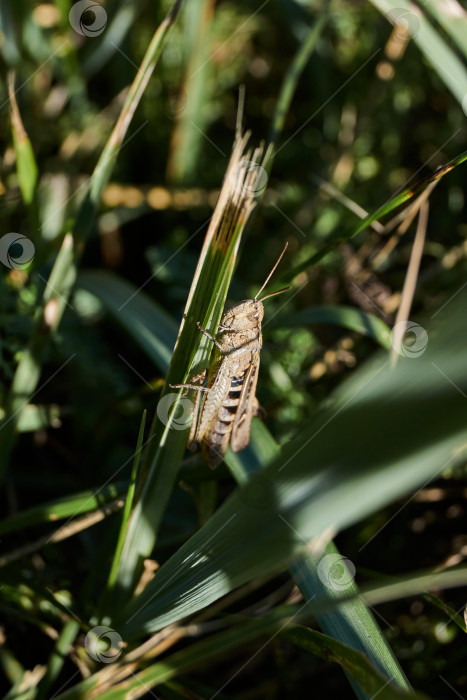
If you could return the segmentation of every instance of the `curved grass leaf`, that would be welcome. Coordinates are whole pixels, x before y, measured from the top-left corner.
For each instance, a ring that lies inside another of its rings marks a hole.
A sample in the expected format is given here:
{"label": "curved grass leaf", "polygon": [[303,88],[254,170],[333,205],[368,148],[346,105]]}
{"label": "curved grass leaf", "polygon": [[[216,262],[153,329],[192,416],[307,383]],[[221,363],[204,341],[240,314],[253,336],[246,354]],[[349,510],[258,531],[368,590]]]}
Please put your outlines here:
{"label": "curved grass leaf", "polygon": [[127,492],[128,484],[124,482],[120,482],[62,497],[36,506],[0,520],[0,536],[45,522],[55,522],[61,519],[74,517],[97,509],[121,496]]}
{"label": "curved grass leaf", "polygon": [[433,16],[439,23],[461,51],[467,56],[467,44],[465,40],[467,33],[467,13],[464,6],[463,8],[458,0],[445,0],[443,3],[438,0],[424,0],[424,6]]}
{"label": "curved grass leaf", "polygon": [[11,109],[11,123],[17,170],[18,181],[23,200],[27,206],[33,205],[35,197],[36,187],[38,179],[38,169],[37,164],[31,143],[22,121],[16,98],[14,82],[14,73],[10,73],[8,83],[9,98]]}
{"label": "curved grass leaf", "polygon": [[[318,571],[318,558],[309,552],[296,558],[289,566],[290,574],[307,602],[326,599],[336,601],[345,598],[345,602],[324,612],[316,611],[316,618],[322,630],[331,637],[364,654],[372,664],[401,688],[409,689],[410,686],[391,649],[364,600],[358,594],[358,588],[354,582],[348,582],[344,590],[329,588]],[[238,483],[242,486],[256,472],[263,469],[281,450],[261,421],[256,419],[253,422],[250,446],[239,454],[229,452],[226,460]],[[369,697],[344,669],[357,697],[364,699]],[[333,561],[339,561],[339,552],[330,541],[325,550],[324,555],[333,555]],[[354,598],[348,600],[349,593],[355,594]]]}
{"label": "curved grass leaf", "polygon": [[133,285],[115,274],[107,271],[91,271],[87,270],[80,273],[77,280],[77,286],[89,291],[98,298],[117,321],[123,326],[150,358],[154,361],[161,371],[166,371],[169,365],[177,335],[177,326],[171,317],[153,300]]}
{"label": "curved grass leaf", "polygon": [[377,697],[382,700],[397,700],[401,698],[417,698],[421,700],[428,697],[421,693],[407,692],[396,688],[388,683],[388,679],[373,667],[362,653],[347,645],[311,629],[297,625],[292,626],[279,633],[281,638],[294,644],[327,661],[333,661],[341,665],[358,684],[368,697],[373,698]]}
{"label": "curved grass leaf", "polygon": [[[394,24],[400,23],[409,33],[412,39],[444,83],[462,106],[467,92],[467,69],[438,31],[430,23],[421,7],[407,0],[370,0],[374,6]],[[448,17],[448,5],[437,2],[440,7],[436,14],[439,21],[443,16]],[[451,30],[452,39],[456,37],[456,33]],[[446,28],[450,27],[450,23],[443,22]],[[463,41],[465,51],[465,33]]]}
{"label": "curved grass leaf", "polygon": [[359,309],[346,306],[325,306],[311,307],[303,310],[291,316],[285,316],[282,322],[282,326],[302,326],[308,324],[329,324],[336,325],[367,336],[371,338],[384,348],[390,349],[391,345],[390,340],[391,329],[383,321],[373,314],[365,312]]}

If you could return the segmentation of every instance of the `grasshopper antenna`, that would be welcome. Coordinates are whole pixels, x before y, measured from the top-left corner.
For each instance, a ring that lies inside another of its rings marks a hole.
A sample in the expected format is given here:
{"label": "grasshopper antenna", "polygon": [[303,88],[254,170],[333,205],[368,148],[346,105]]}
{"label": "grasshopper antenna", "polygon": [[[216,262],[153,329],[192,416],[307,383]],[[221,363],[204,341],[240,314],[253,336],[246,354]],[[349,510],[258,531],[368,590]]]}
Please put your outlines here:
{"label": "grasshopper antenna", "polygon": [[[288,242],[287,241],[280,255],[271,271],[263,284],[257,293],[254,298],[255,302],[258,299],[259,294],[263,291],[280,262],[288,246]],[[280,290],[267,295],[258,301],[262,301],[268,298],[281,293],[288,290],[289,286]]]}

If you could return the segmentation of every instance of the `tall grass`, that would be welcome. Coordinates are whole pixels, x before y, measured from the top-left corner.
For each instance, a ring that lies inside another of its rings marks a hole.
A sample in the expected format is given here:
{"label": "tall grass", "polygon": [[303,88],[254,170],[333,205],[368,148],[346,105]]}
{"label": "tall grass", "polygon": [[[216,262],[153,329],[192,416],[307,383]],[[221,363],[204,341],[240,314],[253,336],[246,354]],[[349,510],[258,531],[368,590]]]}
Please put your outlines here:
{"label": "tall grass", "polygon": [[[311,17],[302,5],[254,9],[204,2],[188,7],[164,2],[165,17],[158,26],[141,4],[104,3],[75,25],[77,3],[58,0],[31,9],[22,1],[0,8],[3,59],[9,69],[7,102],[11,118],[10,144],[3,154],[6,226],[23,231],[36,250],[33,265],[21,264],[18,248],[3,250],[2,371],[1,475],[7,486],[0,532],[8,545],[0,560],[6,643],[0,656],[9,687],[5,698],[141,698],[156,688],[163,698],[244,695],[235,685],[238,668],[274,646],[278,662],[274,677],[247,675],[256,697],[280,697],[296,692],[281,655],[306,660],[300,678],[308,685],[321,677],[320,695],[331,691],[333,674],[318,675],[313,661],[338,663],[357,698],[424,698],[430,683],[402,660],[395,633],[389,643],[371,607],[417,594],[450,628],[451,639],[466,628],[450,599],[442,601],[438,590],[465,586],[467,574],[460,555],[428,566],[416,558],[398,569],[386,564],[397,549],[388,534],[393,520],[434,478],[453,478],[465,465],[467,395],[463,204],[461,187],[465,145],[460,126],[467,90],[464,12],[455,2],[457,20],[441,4],[375,0],[363,10],[324,1]],[[265,423],[255,419],[249,447],[240,453],[227,452],[224,466],[210,473],[199,456],[185,456],[194,398],[171,388],[208,367],[213,345],[198,331],[197,322],[215,334],[228,295],[247,297],[265,276],[285,237],[291,242],[281,277],[292,285],[287,298],[267,301],[259,392],[270,411]],[[416,79],[396,74],[405,61],[434,89],[433,110],[449,103],[441,137],[427,120],[420,150],[434,164],[430,173],[393,158],[405,130],[407,104],[423,100]],[[311,142],[329,167],[320,177],[307,154]],[[374,139],[373,122],[382,122],[381,152]],[[391,619],[401,635],[408,632],[393,609]],[[433,235],[449,215],[453,231]],[[240,88],[239,82],[253,80],[259,94]],[[320,97],[310,114],[307,88]],[[407,239],[418,215],[416,242]],[[144,250],[151,276],[141,271]],[[150,171],[158,186],[143,184]],[[371,548],[382,541],[382,558]],[[358,28],[362,40],[348,43]],[[393,100],[384,103],[382,84]]]}

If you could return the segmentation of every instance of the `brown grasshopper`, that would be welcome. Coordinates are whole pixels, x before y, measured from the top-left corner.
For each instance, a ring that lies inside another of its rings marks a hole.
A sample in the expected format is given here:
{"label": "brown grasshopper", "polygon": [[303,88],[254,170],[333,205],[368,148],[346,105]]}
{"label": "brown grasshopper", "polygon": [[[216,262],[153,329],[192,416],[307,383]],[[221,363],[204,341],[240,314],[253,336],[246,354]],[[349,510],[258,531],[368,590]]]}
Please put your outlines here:
{"label": "brown grasshopper", "polygon": [[[215,468],[222,460],[229,442],[234,453],[248,446],[252,416],[260,415],[261,410],[256,397],[256,389],[262,343],[261,324],[264,314],[263,300],[288,290],[288,287],[258,299],[278,265],[287,247],[287,243],[276,263],[262,286],[254,298],[239,303],[225,312],[218,329],[218,339],[214,337],[198,324],[198,329],[216,345],[215,357],[210,367],[206,387],[194,384],[171,385],[172,388],[194,389],[199,392],[195,407],[188,445],[193,452],[200,445],[210,467]],[[205,392],[199,417],[198,416],[201,392]],[[206,370],[199,376],[191,379],[204,381]]]}

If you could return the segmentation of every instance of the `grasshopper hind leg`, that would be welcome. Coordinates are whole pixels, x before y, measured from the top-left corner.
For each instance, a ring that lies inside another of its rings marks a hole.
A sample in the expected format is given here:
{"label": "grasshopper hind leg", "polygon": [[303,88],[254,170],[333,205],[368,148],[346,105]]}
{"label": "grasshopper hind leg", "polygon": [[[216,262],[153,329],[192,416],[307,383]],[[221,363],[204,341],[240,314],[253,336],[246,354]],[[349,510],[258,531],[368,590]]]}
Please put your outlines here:
{"label": "grasshopper hind leg", "polygon": [[175,385],[168,385],[172,388],[185,388],[183,394],[185,397],[190,389],[198,391],[193,411],[193,414],[187,446],[191,452],[196,452],[199,448],[199,444],[197,437],[198,418],[202,393],[203,392],[209,392],[209,388],[196,384],[196,382],[203,383],[206,376],[206,370],[202,370],[204,371],[190,379],[191,383]]}

